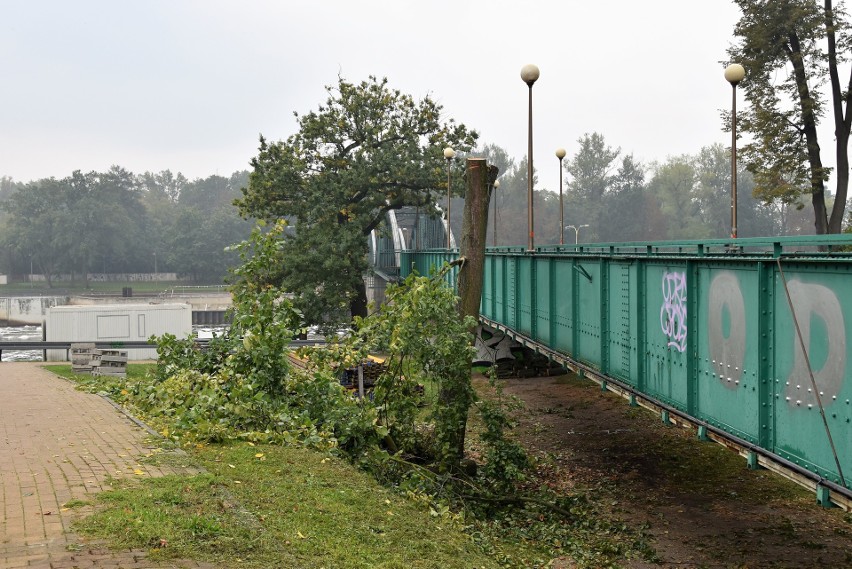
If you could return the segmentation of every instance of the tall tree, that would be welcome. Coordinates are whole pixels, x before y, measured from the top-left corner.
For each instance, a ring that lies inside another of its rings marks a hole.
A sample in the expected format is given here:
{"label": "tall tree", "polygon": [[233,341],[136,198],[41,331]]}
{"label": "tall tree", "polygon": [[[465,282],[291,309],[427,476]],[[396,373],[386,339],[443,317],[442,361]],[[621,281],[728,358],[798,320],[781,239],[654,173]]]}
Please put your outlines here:
{"label": "tall tree", "polygon": [[28,259],[34,271],[38,271],[45,276],[48,286],[52,286],[52,278],[56,275],[65,260],[64,237],[66,230],[62,218],[61,204],[64,200],[63,184],[54,178],[49,178],[26,184],[13,193],[1,206],[9,215],[7,224],[4,228],[4,245],[15,252],[21,258]]}
{"label": "tall tree", "polygon": [[653,176],[649,184],[649,189],[655,196],[665,217],[668,239],[699,239],[711,237],[712,232],[701,217],[701,206],[698,196],[697,188],[698,176],[691,156],[685,155],[676,157],[670,157],[666,162],[655,167]]}
{"label": "tall tree", "polygon": [[[697,178],[696,198],[698,202],[702,220],[708,227],[712,237],[722,238],[730,235],[731,215],[731,184],[730,151],[718,143],[702,148],[693,160]],[[737,197],[739,237],[772,236],[778,234],[780,227],[779,220],[771,204],[755,198],[753,194],[754,186],[754,178],[751,173],[738,168],[738,193]]]}
{"label": "tall tree", "polygon": [[180,171],[175,175],[169,170],[165,170],[158,173],[147,171],[138,177],[138,183],[146,193],[147,201],[166,201],[172,203],[177,203],[183,190],[189,182]]}
{"label": "tall tree", "polygon": [[107,172],[90,172],[86,174],[76,171],[60,182],[62,186],[62,202],[60,208],[64,230],[61,235],[68,258],[72,263],[71,269],[87,279],[89,271],[103,263],[97,261],[107,256],[114,261],[126,261],[135,254],[135,244],[141,241],[141,229],[145,222],[145,212],[135,175],[122,168],[113,165]]}
{"label": "tall tree", "polygon": [[[848,63],[850,38],[847,14],[830,0],[819,3],[812,0],[734,0],[743,13],[733,32],[739,41],[728,49],[729,57],[745,67],[746,77],[742,84],[751,107],[739,117],[741,129],[753,136],[753,141],[743,147],[743,155],[755,177],[756,193],[766,200],[778,200],[786,204],[795,203],[803,192],[810,193],[815,216],[816,234],[841,232],[849,181],[848,143],[852,121],[849,104],[852,93],[852,70],[846,84],[841,83],[839,65]],[[828,110],[834,127],[835,181],[835,200],[829,216],[825,188],[831,170],[824,166],[816,129]],[[827,79],[828,85],[827,97],[823,89]]]}
{"label": "tall tree", "polygon": [[607,144],[603,135],[596,133],[586,133],[578,141],[580,147],[576,154],[565,162],[564,168],[573,178],[568,184],[571,208],[566,214],[566,219],[575,225],[588,224],[586,241],[599,241],[604,221],[603,211],[605,194],[611,191],[614,179],[616,159],[620,153],[620,148],[614,149]]}
{"label": "tall tree", "polygon": [[243,215],[266,219],[289,218],[295,221],[296,232],[283,240],[282,287],[297,294],[296,301],[310,323],[323,323],[330,317],[341,318],[341,310],[347,308],[350,316],[366,316],[366,292],[363,277],[367,270],[367,236],[382,225],[386,212],[406,206],[418,206],[428,212],[446,191],[445,164],[442,151],[448,145],[462,152],[471,149],[477,135],[450,119],[442,121],[441,106],[427,96],[420,101],[387,86],[387,80],[372,77],[356,85],[340,78],[337,85],[327,87],[328,99],[318,110],[298,117],[299,131],[286,140],[270,143],[261,137],[258,156],[253,159],[249,183],[237,203]]}
{"label": "tall tree", "polygon": [[656,200],[648,198],[645,182],[645,168],[630,155],[625,155],[612,180],[610,191],[604,195],[603,203],[604,215],[599,233],[601,241],[619,242],[649,240],[654,238],[654,231],[661,229],[652,222],[660,216],[653,216],[653,209],[658,209]]}

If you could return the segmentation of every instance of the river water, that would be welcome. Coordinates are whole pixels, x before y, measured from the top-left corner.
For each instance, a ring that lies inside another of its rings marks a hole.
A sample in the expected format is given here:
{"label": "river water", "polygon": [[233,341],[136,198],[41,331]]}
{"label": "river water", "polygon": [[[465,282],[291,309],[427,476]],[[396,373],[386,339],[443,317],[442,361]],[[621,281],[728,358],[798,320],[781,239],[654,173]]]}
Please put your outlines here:
{"label": "river water", "polygon": [[[33,325],[28,326],[0,327],[0,341],[42,341],[42,330],[41,326]],[[38,350],[30,351],[2,351],[2,361],[42,361],[42,351]]]}

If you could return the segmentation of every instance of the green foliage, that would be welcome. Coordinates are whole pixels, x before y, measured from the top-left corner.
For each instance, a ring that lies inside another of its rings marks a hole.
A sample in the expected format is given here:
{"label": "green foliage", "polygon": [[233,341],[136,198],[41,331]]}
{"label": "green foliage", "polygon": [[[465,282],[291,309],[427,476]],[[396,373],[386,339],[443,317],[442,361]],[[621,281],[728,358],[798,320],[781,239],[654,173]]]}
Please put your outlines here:
{"label": "green foliage", "polygon": [[577,210],[572,212],[571,219],[584,224],[589,224],[587,241],[599,241],[599,234],[602,228],[604,196],[609,192],[612,185],[616,167],[616,161],[621,150],[608,146],[603,136],[598,133],[585,134],[577,141],[580,147],[575,155],[567,160],[565,168],[572,178],[568,185],[568,189],[572,193]]}
{"label": "green foliage", "polygon": [[513,400],[507,401],[503,396],[498,384],[492,379],[492,386],[497,388],[498,398],[494,400],[482,399],[476,403],[483,425],[483,430],[479,437],[485,450],[483,466],[480,473],[490,491],[497,492],[511,492],[517,482],[526,479],[530,462],[525,450],[517,441],[511,439],[507,434],[515,427],[515,423],[511,418],[511,413],[519,408],[519,404]]}
{"label": "green foliage", "polygon": [[285,218],[295,221],[295,231],[282,234],[282,259],[274,282],[295,295],[295,302],[309,323],[332,327],[349,320],[350,315],[366,316],[366,299],[362,276],[367,272],[367,236],[383,222],[386,212],[406,206],[417,206],[432,212],[444,182],[442,149],[449,144],[462,151],[470,148],[476,135],[451,120],[441,121],[441,106],[428,97],[419,101],[387,86],[387,80],[372,77],[357,84],[339,78],[338,85],[327,87],[329,97],[325,104],[305,115],[298,116],[299,131],[284,141],[269,143],[261,137],[258,156],[252,160],[253,172],[240,200],[236,202],[243,214],[270,220]]}
{"label": "green foliage", "polygon": [[[181,339],[166,335],[158,339],[158,360],[155,381],[128,383],[127,390],[142,413],[175,439],[215,441],[237,438],[259,441],[289,442],[324,449],[370,444],[376,442],[375,414],[371,409],[357,405],[339,384],[331,370],[291,370],[289,343],[299,331],[300,317],[282,291],[268,284],[259,284],[254,278],[242,278],[232,289],[234,306],[231,327],[224,336],[212,340],[207,351],[198,350],[191,338]],[[275,234],[283,230],[285,224],[279,223],[266,233],[257,227],[250,239],[235,247],[245,263],[233,272],[242,277],[259,276],[275,254],[279,243]]]}
{"label": "green foliage", "polygon": [[[518,404],[504,397],[495,381],[493,394],[481,400],[470,383],[471,342],[469,329],[474,322],[457,317],[456,298],[441,278],[412,277],[388,292],[391,303],[359,324],[349,341],[299,353],[308,367],[298,370],[274,355],[293,334],[297,316],[280,290],[245,279],[234,289],[236,333],[218,340],[209,354],[200,353],[190,341],[166,336],[159,341],[160,361],[154,374],[139,374],[136,367],[125,382],[104,378],[86,378],[88,389],[106,392],[174,441],[191,443],[243,441],[312,448],[340,455],[426,508],[441,527],[463,527],[497,565],[508,567],[542,565],[556,554],[571,553],[586,567],[606,566],[613,560],[636,552],[633,533],[585,517],[588,510],[576,507],[577,497],[559,498],[529,482],[529,458],[510,433]],[[208,551],[225,554],[219,545],[232,539],[247,547],[228,511],[217,516],[202,516],[204,524],[192,517],[204,508],[172,488],[145,492],[155,502],[144,511],[120,501],[110,514],[118,516],[109,531],[120,531],[122,518],[129,513],[141,520],[123,545],[144,541],[155,546],[162,535],[156,525],[164,509],[177,519],[160,527],[184,547],[192,533],[199,533]],[[297,485],[300,505],[313,490],[315,480],[295,474],[291,465],[274,462],[281,476],[262,475],[253,495],[241,495],[241,501],[270,521],[265,504],[274,509],[287,483]],[[384,351],[389,372],[380,377],[371,398],[359,399],[341,387],[337,379],[338,366],[355,364],[373,351]],[[267,446],[238,451],[210,451],[228,455],[209,462],[207,466],[240,483],[239,490],[254,482],[265,457],[286,452]],[[275,231],[283,230],[283,223],[265,233],[259,230],[240,249],[247,262],[240,270],[244,277],[261,270],[276,248]],[[480,428],[470,445],[479,467],[459,461],[451,434],[473,409]],[[299,531],[326,532],[313,520],[300,526]],[[248,556],[265,555],[262,544],[244,550]],[[292,514],[281,522],[292,535]],[[316,483],[322,496],[328,495],[328,484]],[[458,399],[441,399],[440,393],[460,395]],[[361,512],[374,518],[377,512]]]}
{"label": "green foliage", "polygon": [[[474,354],[469,330],[477,324],[472,318],[461,319],[456,310],[457,298],[441,279],[410,275],[403,284],[387,289],[387,302],[380,311],[358,322],[354,343],[361,352],[386,353],[389,370],[378,382],[374,398],[381,416],[400,448],[412,454],[418,438],[417,413],[413,403],[416,384],[424,384],[433,398],[427,406],[430,410],[427,420],[434,428],[434,448],[429,452],[445,470],[456,470],[459,460],[453,438],[460,425],[466,422],[469,409],[476,397],[470,381],[470,363]],[[440,393],[446,398],[441,401],[435,399]]]}
{"label": "green foliage", "polygon": [[[735,0],[743,15],[733,31],[738,41],[728,51],[732,61],[742,64],[747,73],[742,87],[750,107],[738,116],[739,128],[752,137],[742,148],[742,154],[755,178],[756,194],[766,201],[776,201],[788,205],[797,203],[801,196],[810,194],[814,208],[816,233],[838,233],[841,229],[849,181],[848,146],[850,127],[847,87],[850,80],[839,77],[838,65],[847,63],[850,42],[848,19],[842,6],[834,6],[831,0],[820,3],[809,0],[788,0],[769,2],[754,0]],[[825,185],[832,170],[823,165],[817,127],[829,114],[835,134],[833,153],[837,158],[835,194],[837,198],[829,216],[826,210]],[[730,113],[725,113],[725,124],[730,126]]]}
{"label": "green foliage", "polygon": [[220,368],[229,354],[232,342],[231,335],[219,335],[211,339],[206,350],[201,350],[191,336],[181,339],[172,334],[167,333],[160,337],[151,337],[149,341],[157,341],[157,356],[156,376],[159,381],[164,381],[184,369],[194,370],[203,374],[211,374]]}
{"label": "green foliage", "polygon": [[[494,395],[480,400],[470,381],[474,319],[458,317],[457,299],[440,274],[432,278],[413,276],[388,290],[388,303],[370,317],[356,320],[357,328],[345,341],[300,352],[305,368],[291,366],[288,343],[300,329],[300,315],[280,289],[264,281],[279,254],[286,223],[279,221],[270,227],[258,226],[247,241],[234,248],[244,262],[235,271],[233,324],[228,334],[214,340],[206,353],[197,349],[192,340],[165,336],[158,341],[159,361],[152,375],[132,374],[125,382],[89,377],[87,388],[108,393],[175,442],[203,444],[242,441],[308,447],[341,456],[429,508],[431,516],[446,524],[460,527],[470,514],[468,531],[503,566],[542,564],[553,552],[553,541],[569,543],[568,524],[554,517],[563,509],[553,506],[554,498],[524,489],[530,463],[525,451],[510,435],[516,403],[503,397],[496,381]],[[182,508],[187,498],[173,489],[149,493],[162,508],[176,507],[174,524],[165,525],[170,533],[182,536],[195,534],[213,550],[218,550],[222,539],[241,539],[228,531],[228,517],[195,516]],[[380,376],[370,398],[359,399],[339,385],[339,367],[355,365],[376,351],[386,355],[387,372]],[[475,443],[478,465],[458,454],[458,431],[465,428],[472,409],[481,428]],[[512,535],[512,546],[494,538],[513,520],[529,522],[546,519],[554,528]],[[154,540],[159,513],[129,533],[127,544]],[[117,509],[143,519],[150,514],[123,505]],[[198,512],[201,506],[190,502],[190,507]],[[594,561],[609,559],[612,551]]]}
{"label": "green foliage", "polygon": [[12,274],[41,273],[49,280],[59,274],[79,275],[85,281],[89,273],[144,272],[175,272],[204,282],[215,282],[224,276],[229,265],[236,261],[236,256],[225,251],[226,246],[245,238],[252,224],[240,218],[231,201],[239,193],[237,188],[247,180],[247,172],[236,173],[228,179],[215,176],[190,182],[179,173],[176,177],[168,170],[155,174],[148,172],[138,176],[115,165],[106,172],[73,172],[69,177],[43,179],[24,184],[8,184],[4,186],[0,208],[10,215],[0,227],[0,241],[7,255],[0,259],[5,271]]}

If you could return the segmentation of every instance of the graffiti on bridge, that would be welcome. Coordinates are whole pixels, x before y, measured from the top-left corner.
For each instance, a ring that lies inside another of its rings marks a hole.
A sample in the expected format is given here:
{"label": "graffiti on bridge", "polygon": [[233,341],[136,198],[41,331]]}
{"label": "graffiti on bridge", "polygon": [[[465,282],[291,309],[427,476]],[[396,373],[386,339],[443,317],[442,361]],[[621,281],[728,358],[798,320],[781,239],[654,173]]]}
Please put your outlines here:
{"label": "graffiti on bridge", "polygon": [[[729,389],[736,389],[742,377],[745,360],[746,338],[746,320],[745,303],[737,276],[732,271],[722,271],[713,278],[710,287],[708,302],[708,311],[709,343],[712,365],[723,386]],[[724,326],[723,320],[727,320],[728,326]]]}
{"label": "graffiti on bridge", "polygon": [[[806,283],[793,279],[787,285],[806,351],[811,354],[812,324],[815,320],[821,321],[826,333],[826,356],[819,369],[814,369],[814,379],[825,406],[835,400],[842,386],[846,372],[847,350],[845,320],[840,302],[832,289],[820,284]],[[739,280],[733,271],[720,271],[711,281],[708,300],[708,332],[709,348],[713,367],[720,382],[728,389],[737,389],[743,374],[746,352],[749,346],[745,303]],[[791,327],[789,333],[791,344],[786,347],[793,352],[792,370],[785,377],[785,400],[791,406],[815,405],[816,397],[811,388],[808,367],[795,329]],[[789,313],[789,306],[784,302],[775,304],[779,311],[783,305]],[[778,293],[784,297],[783,289]]]}
{"label": "graffiti on bridge", "polygon": [[664,272],[662,279],[663,302],[660,312],[660,320],[662,332],[668,339],[668,346],[676,349],[680,352],[686,351],[687,331],[687,324],[686,320],[687,314],[686,276],[685,272]]}

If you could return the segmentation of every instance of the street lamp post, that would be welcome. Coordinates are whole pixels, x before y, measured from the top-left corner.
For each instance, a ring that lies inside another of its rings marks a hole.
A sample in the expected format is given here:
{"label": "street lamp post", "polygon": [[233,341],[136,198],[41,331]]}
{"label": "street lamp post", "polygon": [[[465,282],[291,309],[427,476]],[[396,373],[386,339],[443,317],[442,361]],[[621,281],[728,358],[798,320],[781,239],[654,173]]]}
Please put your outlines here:
{"label": "street lamp post", "polygon": [[559,161],[559,194],[560,216],[560,245],[564,245],[564,218],[563,195],[563,174],[562,161],[566,155],[566,151],[563,147],[556,150],[555,154]]}
{"label": "street lamp post", "polygon": [[447,184],[448,188],[447,193],[447,249],[451,249],[451,162],[456,152],[450,147],[446,147],[443,151],[443,154],[447,162]]}
{"label": "street lamp post", "polygon": [[737,136],[736,129],[736,86],[745,78],[745,71],[742,65],[734,63],[728,66],[724,72],[724,77],[732,85],[732,103],[731,126],[732,137],[731,156],[731,239],[737,239],[737,178],[736,145]]}
{"label": "street lamp post", "polygon": [[528,208],[528,251],[534,251],[534,223],[533,200],[533,141],[532,102],[532,89],[534,84],[540,75],[540,70],[536,65],[530,64],[526,64],[521,70],[520,74],[522,79],[527,85],[529,89],[528,104]]}
{"label": "street lamp post", "polygon": [[565,228],[569,228],[574,230],[575,234],[575,246],[579,241],[578,237],[580,228],[589,227],[589,225],[587,224],[583,224],[578,226],[570,225],[565,226]]}
{"label": "street lamp post", "polygon": [[494,196],[494,202],[493,225],[493,246],[497,247],[497,201],[496,192],[499,188],[500,184],[499,180],[495,180],[492,186],[492,192]]}

